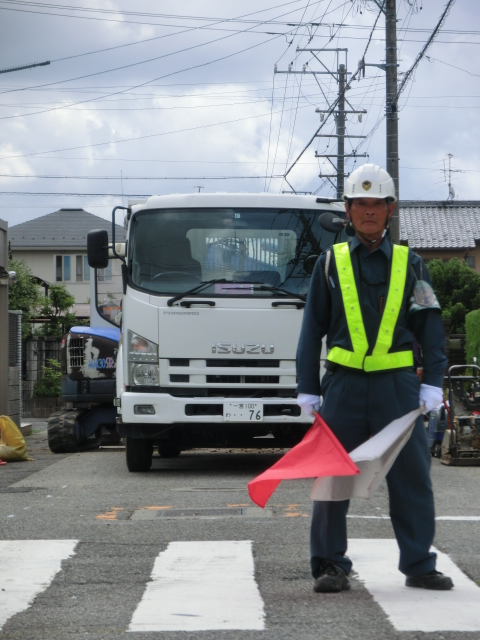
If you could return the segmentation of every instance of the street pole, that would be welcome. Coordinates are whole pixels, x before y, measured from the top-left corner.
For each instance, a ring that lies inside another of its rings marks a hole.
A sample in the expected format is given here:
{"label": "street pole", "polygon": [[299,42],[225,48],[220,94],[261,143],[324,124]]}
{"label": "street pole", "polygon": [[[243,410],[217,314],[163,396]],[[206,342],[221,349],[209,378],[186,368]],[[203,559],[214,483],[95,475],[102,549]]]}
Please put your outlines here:
{"label": "street pole", "polygon": [[9,334],[8,311],[8,283],[9,279],[8,268],[8,251],[7,234],[8,224],[0,219],[0,415],[9,415],[9,384],[8,377],[9,355]]}
{"label": "street pole", "polygon": [[386,168],[394,181],[397,200],[390,224],[390,231],[392,242],[399,243],[400,239],[399,226],[399,208],[398,204],[399,190],[399,168],[398,145],[398,113],[396,100],[397,92],[397,46],[396,23],[396,0],[386,0],[385,6],[386,24]]}
{"label": "street pole", "polygon": [[340,64],[338,68],[338,94],[339,98],[338,105],[338,111],[336,115],[337,151],[338,156],[337,163],[337,197],[340,201],[342,197],[344,189],[345,165],[344,155],[345,153],[345,95],[346,73],[346,67],[344,64]]}

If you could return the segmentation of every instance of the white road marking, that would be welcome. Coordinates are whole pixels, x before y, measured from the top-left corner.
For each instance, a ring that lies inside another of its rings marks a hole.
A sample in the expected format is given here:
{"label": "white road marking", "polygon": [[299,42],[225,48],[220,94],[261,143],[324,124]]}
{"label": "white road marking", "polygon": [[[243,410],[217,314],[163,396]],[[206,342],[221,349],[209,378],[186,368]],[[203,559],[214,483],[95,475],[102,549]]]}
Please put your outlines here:
{"label": "white road marking", "polygon": [[251,541],[194,541],[190,542],[171,542],[166,550],[157,557],[144,595],[133,615],[128,631],[178,631],[223,630],[261,630],[265,629],[263,602],[255,581]]}
{"label": "white road marking", "polygon": [[461,571],[446,554],[432,548],[437,554],[437,569],[452,578],[455,588],[451,591],[433,591],[405,587],[405,576],[397,570],[399,553],[396,539],[350,539],[348,543],[348,555],[352,559],[354,569],[375,600],[382,608],[395,628],[400,631],[420,631],[424,632],[445,631],[480,631],[480,588]]}
{"label": "white road marking", "polygon": [[0,573],[0,630],[10,617],[28,608],[33,602],[36,596],[47,588],[61,568],[61,561],[73,556],[78,540],[16,540],[14,541],[0,541],[0,556],[1,560]]}

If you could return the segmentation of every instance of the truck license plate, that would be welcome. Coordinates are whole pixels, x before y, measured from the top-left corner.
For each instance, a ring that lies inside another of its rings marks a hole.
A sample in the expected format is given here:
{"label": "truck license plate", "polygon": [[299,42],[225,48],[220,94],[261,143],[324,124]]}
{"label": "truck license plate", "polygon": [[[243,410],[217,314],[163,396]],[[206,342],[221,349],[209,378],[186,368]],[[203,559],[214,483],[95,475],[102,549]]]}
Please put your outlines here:
{"label": "truck license plate", "polygon": [[263,404],[258,402],[231,402],[227,403],[224,403],[223,416],[225,422],[255,422],[263,420]]}

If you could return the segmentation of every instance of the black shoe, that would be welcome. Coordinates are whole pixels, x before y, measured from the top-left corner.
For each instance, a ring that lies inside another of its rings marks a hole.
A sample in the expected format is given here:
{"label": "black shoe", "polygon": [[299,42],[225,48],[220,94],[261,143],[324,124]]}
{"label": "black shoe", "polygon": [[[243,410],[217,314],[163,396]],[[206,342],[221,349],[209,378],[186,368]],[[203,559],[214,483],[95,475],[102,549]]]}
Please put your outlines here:
{"label": "black shoe", "polygon": [[343,590],[349,590],[351,586],[346,574],[344,570],[330,562],[323,564],[319,577],[316,580],[313,588],[316,593],[326,593],[339,592]]}
{"label": "black shoe", "polygon": [[434,570],[426,574],[406,577],[406,586],[434,590],[449,590],[453,588],[453,583],[450,577],[445,576],[441,573],[435,570]]}

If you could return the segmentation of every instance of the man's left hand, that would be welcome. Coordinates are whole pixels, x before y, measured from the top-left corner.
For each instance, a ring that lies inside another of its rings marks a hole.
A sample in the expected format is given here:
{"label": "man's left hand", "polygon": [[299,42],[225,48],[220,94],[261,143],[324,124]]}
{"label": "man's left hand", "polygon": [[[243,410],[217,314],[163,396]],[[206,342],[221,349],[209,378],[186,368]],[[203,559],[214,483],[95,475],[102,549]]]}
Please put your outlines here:
{"label": "man's left hand", "polygon": [[427,413],[433,409],[439,406],[443,403],[443,392],[442,388],[437,387],[425,384],[421,384],[420,387],[419,402],[419,406],[425,405],[425,409],[424,413]]}

